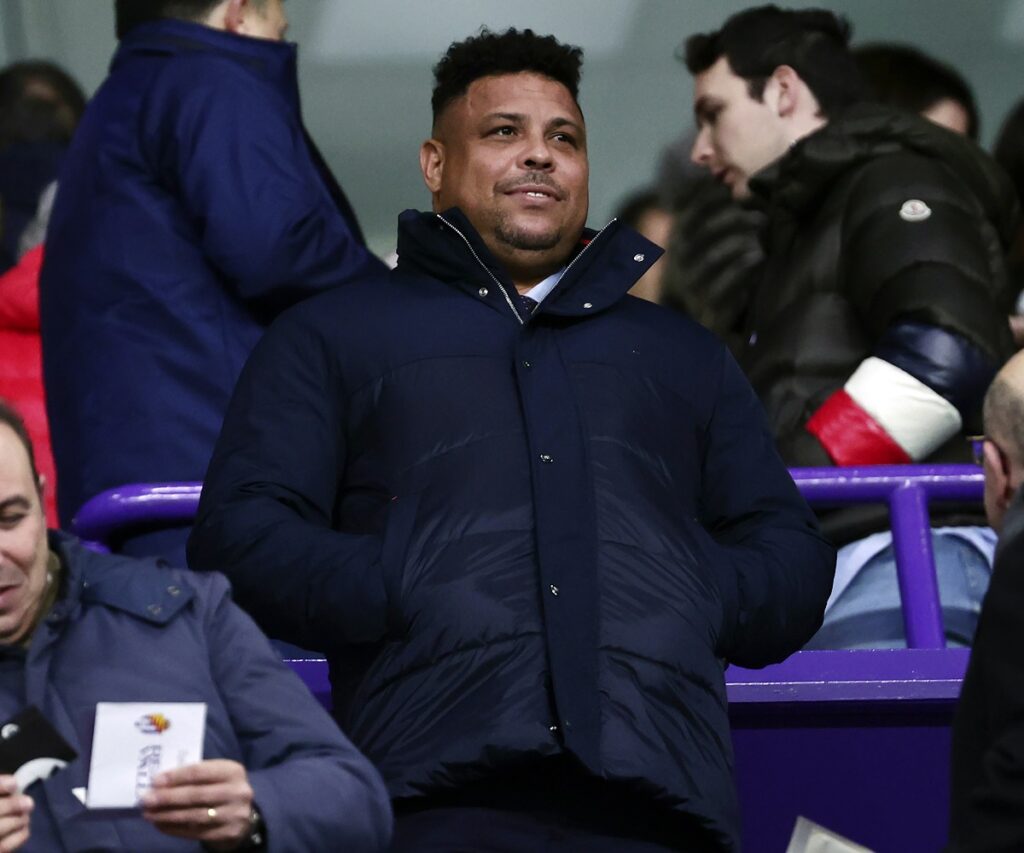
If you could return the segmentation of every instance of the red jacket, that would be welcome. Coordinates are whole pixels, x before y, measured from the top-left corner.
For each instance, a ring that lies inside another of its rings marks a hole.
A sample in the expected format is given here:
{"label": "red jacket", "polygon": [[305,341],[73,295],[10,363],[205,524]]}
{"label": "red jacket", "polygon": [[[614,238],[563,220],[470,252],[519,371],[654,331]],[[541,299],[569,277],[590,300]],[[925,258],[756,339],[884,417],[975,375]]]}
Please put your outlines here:
{"label": "red jacket", "polygon": [[39,272],[42,264],[43,248],[41,244],[24,255],[19,263],[0,276],[0,397],[13,406],[23,417],[35,450],[37,466],[46,483],[44,493],[48,525],[57,527],[56,501],[56,475],[51,450],[43,384],[38,292]]}

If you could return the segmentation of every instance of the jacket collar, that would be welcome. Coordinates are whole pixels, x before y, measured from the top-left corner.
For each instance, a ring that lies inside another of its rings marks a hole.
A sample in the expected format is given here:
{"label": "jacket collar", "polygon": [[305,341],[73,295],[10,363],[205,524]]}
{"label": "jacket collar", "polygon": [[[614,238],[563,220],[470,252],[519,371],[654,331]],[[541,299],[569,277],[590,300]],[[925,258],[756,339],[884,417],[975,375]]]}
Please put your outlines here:
{"label": "jacket collar", "polygon": [[83,605],[97,604],[123,611],[152,624],[162,625],[174,618],[195,596],[194,590],[181,573],[158,568],[156,560],[142,560],[108,554],[100,554],[87,549],[75,537],[52,529],[49,533],[49,548],[60,556],[63,569],[61,594],[43,625],[62,621]]}
{"label": "jacket collar", "polygon": [[[599,232],[585,229],[573,255],[568,259],[565,274],[534,315],[583,316],[599,313],[619,301],[661,255],[663,250],[617,220],[613,220]],[[509,312],[508,301],[515,302],[515,289],[507,273],[491,254],[473,226],[457,207],[438,214],[408,210],[399,216],[398,271],[426,274],[473,294],[488,280],[502,289],[508,300],[496,300],[492,303],[499,310]]]}
{"label": "jacket collar", "polygon": [[111,62],[111,72],[132,59],[146,55],[180,56],[209,52],[232,58],[272,84],[297,93],[297,47],[294,43],[244,36],[220,30],[194,22],[176,19],[162,19],[141,24],[133,28],[122,40]]}

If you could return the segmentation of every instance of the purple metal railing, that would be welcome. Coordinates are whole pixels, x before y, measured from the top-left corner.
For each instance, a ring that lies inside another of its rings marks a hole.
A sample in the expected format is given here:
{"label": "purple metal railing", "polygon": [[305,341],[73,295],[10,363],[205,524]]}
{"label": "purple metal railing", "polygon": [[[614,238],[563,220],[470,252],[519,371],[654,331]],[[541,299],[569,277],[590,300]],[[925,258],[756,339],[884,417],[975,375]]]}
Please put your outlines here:
{"label": "purple metal railing", "polygon": [[[941,466],[876,466],[857,468],[797,468],[790,471],[803,496],[812,504],[887,503],[890,508],[897,569],[909,650],[941,650],[945,646],[940,600],[935,576],[928,515],[929,501],[981,502],[984,476],[978,467],[967,465]],[[755,671],[732,667],[727,671],[728,696],[733,703],[869,700],[956,698],[967,655],[955,649],[949,654],[907,654],[905,649],[849,652],[800,652],[778,665]],[[88,502],[73,521],[72,530],[90,544],[104,549],[115,531],[141,523],[186,524],[194,518],[201,490],[200,483],[133,484],[104,492]]]}
{"label": "purple metal railing", "polygon": [[[929,527],[929,501],[981,501],[984,475],[974,466],[880,466],[860,468],[795,469],[791,472],[802,494],[814,505],[882,503],[890,507],[898,575],[909,649],[798,652],[779,664],[753,671],[731,666],[725,673],[735,754],[737,784],[743,816],[743,844],[748,853],[772,853],[785,848],[797,814],[807,816],[881,852],[938,849],[943,845],[948,805],[949,724],[969,655],[968,649],[945,649]],[[179,525],[191,522],[199,502],[199,483],[130,485],[101,494],[83,507],[71,528],[82,538],[102,546],[117,530],[137,523]],[[325,708],[332,706],[327,664],[325,660],[289,660],[290,665]]]}
{"label": "purple metal railing", "polygon": [[[939,466],[876,466],[857,468],[797,468],[790,471],[804,498],[813,504],[887,503],[890,509],[899,586],[909,648],[944,648],[944,630],[930,534],[928,507],[930,501],[981,501],[984,475],[978,467],[967,465]],[[197,483],[133,484],[103,492],[85,504],[72,523],[73,532],[95,547],[104,548],[115,531],[141,523],[186,524],[194,518],[202,485]]]}

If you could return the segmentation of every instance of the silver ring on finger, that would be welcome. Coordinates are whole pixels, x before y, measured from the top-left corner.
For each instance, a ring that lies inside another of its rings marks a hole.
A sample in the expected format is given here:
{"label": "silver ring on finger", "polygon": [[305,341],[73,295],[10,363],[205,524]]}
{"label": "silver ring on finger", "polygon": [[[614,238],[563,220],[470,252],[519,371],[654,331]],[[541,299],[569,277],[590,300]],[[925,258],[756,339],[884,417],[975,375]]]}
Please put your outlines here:
{"label": "silver ring on finger", "polygon": [[211,823],[216,821],[218,816],[218,810],[214,807],[210,807],[206,809],[206,814],[209,822]]}

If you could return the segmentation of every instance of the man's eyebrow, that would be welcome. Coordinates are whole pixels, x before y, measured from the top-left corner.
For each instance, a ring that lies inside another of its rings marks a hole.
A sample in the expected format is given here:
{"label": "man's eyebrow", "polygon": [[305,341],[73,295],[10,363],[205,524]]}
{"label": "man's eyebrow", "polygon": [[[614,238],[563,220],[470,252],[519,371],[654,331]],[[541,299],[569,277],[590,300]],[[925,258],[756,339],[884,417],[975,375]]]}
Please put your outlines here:
{"label": "man's eyebrow", "polygon": [[523,114],[496,112],[484,116],[484,121],[501,120],[521,124],[526,121],[526,116]]}
{"label": "man's eyebrow", "polygon": [[579,122],[567,117],[557,117],[548,122],[548,131],[553,130],[558,128],[567,127],[571,129],[581,136],[585,134],[584,126]]}
{"label": "man's eyebrow", "polygon": [[12,509],[30,510],[32,506],[31,502],[25,496],[17,495],[0,501],[0,512]]}
{"label": "man's eyebrow", "polygon": [[699,120],[703,118],[707,118],[709,114],[712,110],[715,104],[714,99],[707,95],[701,95],[696,101],[694,105],[694,116]]}

